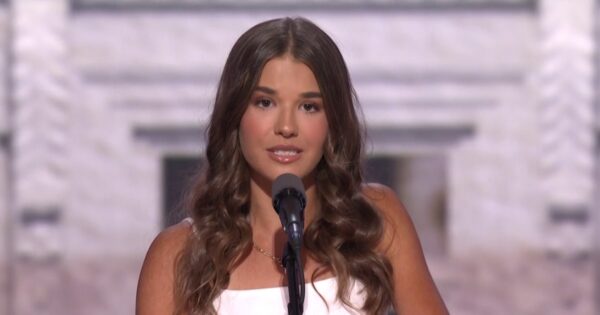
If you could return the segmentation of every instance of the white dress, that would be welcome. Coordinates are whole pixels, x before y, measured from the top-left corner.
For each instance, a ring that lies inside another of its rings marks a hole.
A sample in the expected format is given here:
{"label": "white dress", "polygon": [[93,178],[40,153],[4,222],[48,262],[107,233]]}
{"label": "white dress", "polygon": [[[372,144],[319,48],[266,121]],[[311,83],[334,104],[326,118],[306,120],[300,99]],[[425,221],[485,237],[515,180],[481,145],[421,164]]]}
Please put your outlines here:
{"label": "white dress", "polygon": [[[288,293],[288,287],[275,287],[273,288],[268,288],[244,290],[224,290],[219,298],[214,301],[215,308],[220,315],[243,314],[280,315],[287,315]],[[327,302],[326,305],[310,283],[306,284],[304,307],[304,314],[320,314],[343,315],[351,314],[356,315],[363,314],[360,310],[352,309],[336,299],[337,287],[337,281],[335,277],[314,282],[315,287]],[[364,297],[361,291],[363,287],[359,282],[354,281],[349,290],[349,301],[358,309],[364,304]]]}
{"label": "white dress", "polygon": [[[272,288],[267,288],[244,290],[224,290],[219,297],[215,300],[213,304],[219,315],[257,314],[264,315],[287,315],[288,293],[288,287],[274,287]],[[360,282],[353,280],[349,289],[349,301],[356,309],[351,308],[339,301],[336,296],[337,292],[337,278],[333,277],[314,282],[317,292],[311,283],[306,284],[305,289],[304,314],[357,315],[364,314],[360,310],[364,303],[365,299],[362,291],[363,286]],[[188,217],[183,220],[189,223],[194,228],[192,219]],[[328,302],[324,302],[321,296]]]}

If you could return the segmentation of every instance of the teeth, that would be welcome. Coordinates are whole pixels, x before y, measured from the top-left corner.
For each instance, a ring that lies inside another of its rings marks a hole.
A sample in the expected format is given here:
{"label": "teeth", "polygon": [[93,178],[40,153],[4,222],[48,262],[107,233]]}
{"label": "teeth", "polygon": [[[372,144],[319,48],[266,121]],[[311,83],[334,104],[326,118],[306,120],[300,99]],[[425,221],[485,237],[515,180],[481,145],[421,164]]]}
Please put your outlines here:
{"label": "teeth", "polygon": [[292,150],[275,150],[274,153],[275,155],[284,156],[292,156],[298,154],[298,151]]}

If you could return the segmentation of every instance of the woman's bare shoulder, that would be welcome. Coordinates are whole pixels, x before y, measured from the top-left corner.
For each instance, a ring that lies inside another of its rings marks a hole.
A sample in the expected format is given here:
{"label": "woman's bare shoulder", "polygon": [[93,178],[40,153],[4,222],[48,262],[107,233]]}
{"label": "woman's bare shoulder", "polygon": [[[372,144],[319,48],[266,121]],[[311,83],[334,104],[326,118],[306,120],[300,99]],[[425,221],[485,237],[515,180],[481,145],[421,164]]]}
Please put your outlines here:
{"label": "woman's bare shoulder", "polygon": [[403,204],[402,204],[394,190],[387,186],[377,183],[366,183],[362,185],[361,190],[363,195],[367,200],[370,203],[377,209],[387,223],[396,224],[411,224],[410,219]]}
{"label": "woman's bare shoulder", "polygon": [[184,248],[186,243],[192,232],[192,226],[186,219],[160,232],[153,241],[146,255],[140,274],[138,285],[136,301],[136,314],[140,315],[159,314],[173,313],[173,286],[175,270],[175,263],[178,256]]}
{"label": "woman's bare shoulder", "polygon": [[394,194],[393,190],[389,187],[379,183],[369,182],[371,183],[362,183],[361,190],[364,196],[368,198],[371,201],[381,201],[387,197],[390,197],[390,194]]}
{"label": "woman's bare shoulder", "polygon": [[179,252],[183,249],[189,237],[192,233],[192,224],[187,220],[182,220],[182,221],[165,229],[158,234],[150,246],[146,259],[148,258],[162,260],[175,258]]}

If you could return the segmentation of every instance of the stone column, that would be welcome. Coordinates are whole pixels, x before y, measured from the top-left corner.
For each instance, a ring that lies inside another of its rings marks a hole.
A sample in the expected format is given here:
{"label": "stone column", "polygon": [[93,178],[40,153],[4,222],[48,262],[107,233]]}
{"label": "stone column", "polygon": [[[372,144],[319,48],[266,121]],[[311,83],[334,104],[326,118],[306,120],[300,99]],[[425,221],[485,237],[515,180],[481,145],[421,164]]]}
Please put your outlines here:
{"label": "stone column", "polygon": [[9,36],[8,27],[8,4],[0,0],[0,314],[7,314],[10,307],[10,302],[8,298],[11,283],[10,278],[11,271],[8,262],[10,258],[9,242],[11,233],[9,221],[8,180],[9,173],[8,162],[8,111],[7,82],[8,76],[7,69],[8,53],[7,44]]}
{"label": "stone column", "polygon": [[539,71],[537,78],[538,110],[541,122],[541,161],[540,165],[544,205],[547,210],[546,244],[551,252],[569,255],[574,255],[590,251],[592,226],[590,213],[594,184],[593,180],[594,160],[594,116],[593,112],[594,90],[593,84],[594,76],[594,0],[541,0],[539,5],[541,40]]}
{"label": "stone column", "polygon": [[11,70],[12,140],[13,201],[14,253],[13,269],[14,275],[13,294],[14,300],[12,314],[64,314],[64,275],[61,254],[61,227],[68,186],[66,161],[68,152],[67,148],[69,97],[66,31],[69,4],[67,0],[11,0],[12,41],[11,46]]}

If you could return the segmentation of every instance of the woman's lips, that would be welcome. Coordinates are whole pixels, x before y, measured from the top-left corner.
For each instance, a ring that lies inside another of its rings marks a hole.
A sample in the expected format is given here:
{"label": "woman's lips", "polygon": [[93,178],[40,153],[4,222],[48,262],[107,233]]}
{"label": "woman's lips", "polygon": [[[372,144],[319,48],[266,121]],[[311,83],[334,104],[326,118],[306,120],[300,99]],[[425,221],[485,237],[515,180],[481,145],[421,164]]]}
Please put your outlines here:
{"label": "woman's lips", "polygon": [[298,148],[291,146],[278,146],[267,149],[270,158],[279,163],[288,164],[286,163],[291,163],[296,161],[300,158],[302,151]]}

